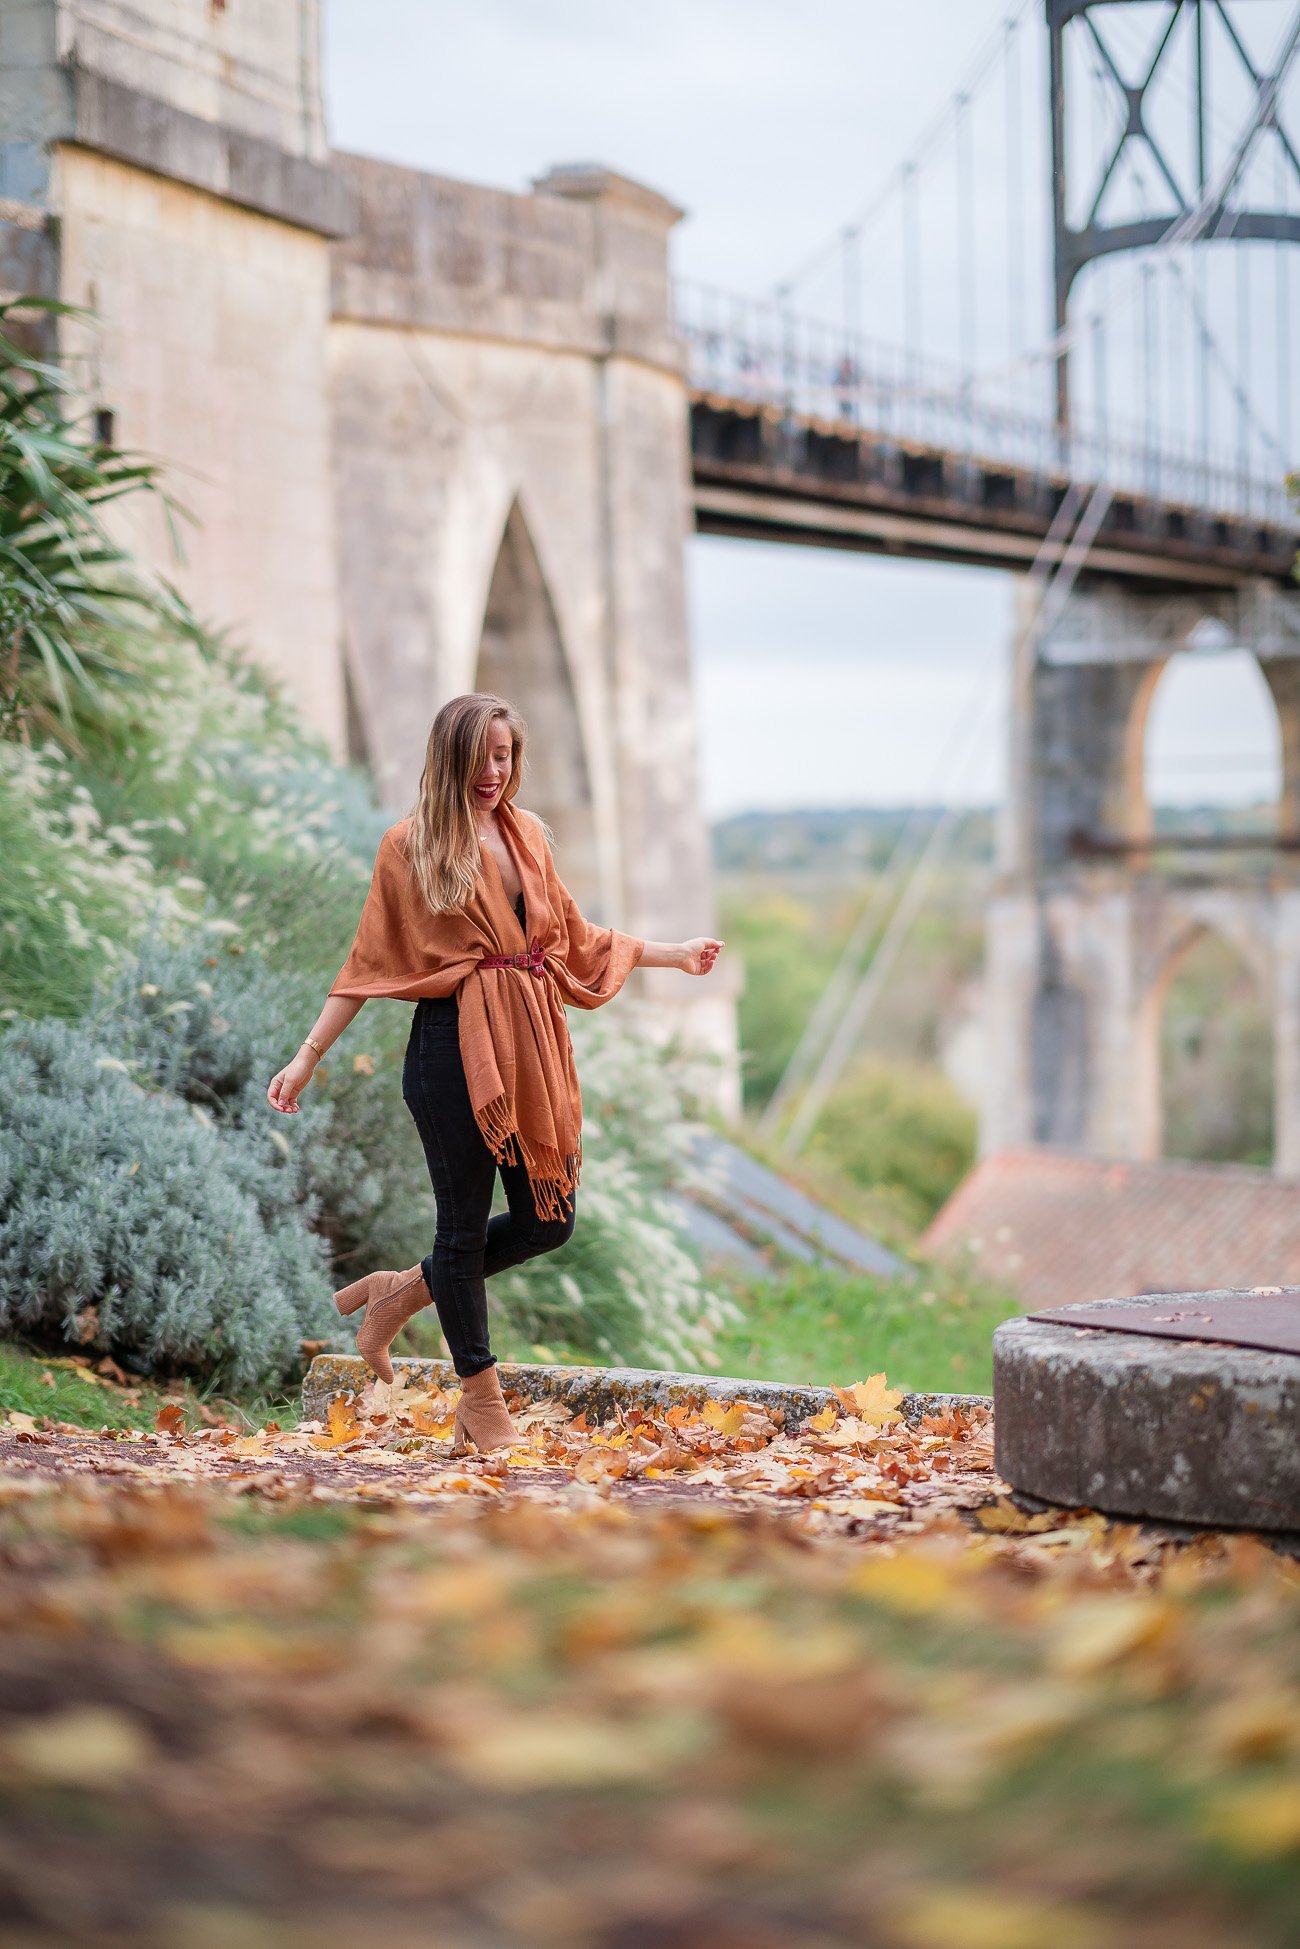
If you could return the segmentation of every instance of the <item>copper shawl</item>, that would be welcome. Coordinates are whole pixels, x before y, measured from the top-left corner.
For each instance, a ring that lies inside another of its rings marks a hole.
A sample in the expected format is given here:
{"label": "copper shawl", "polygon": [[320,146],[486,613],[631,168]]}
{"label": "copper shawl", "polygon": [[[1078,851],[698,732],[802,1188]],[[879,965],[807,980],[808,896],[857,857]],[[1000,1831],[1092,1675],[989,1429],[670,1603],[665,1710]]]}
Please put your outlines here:
{"label": "copper shawl", "polygon": [[[527,926],[521,929],[496,862],[485,848],[473,893],[462,910],[431,913],[411,872],[404,842],[409,820],[396,823],[383,835],[353,945],[329,994],[365,999],[458,996],[460,1048],[473,1111],[486,1142],[499,1164],[523,1158],[540,1218],[555,1218],[578,1182],[581,1152],[581,1100],[564,1006],[595,1008],[614,997],[642,955],[643,940],[586,922],[559,878],[543,828],[533,815],[503,804],[496,815],[523,889]],[[481,969],[481,958],[517,954],[528,966]]]}

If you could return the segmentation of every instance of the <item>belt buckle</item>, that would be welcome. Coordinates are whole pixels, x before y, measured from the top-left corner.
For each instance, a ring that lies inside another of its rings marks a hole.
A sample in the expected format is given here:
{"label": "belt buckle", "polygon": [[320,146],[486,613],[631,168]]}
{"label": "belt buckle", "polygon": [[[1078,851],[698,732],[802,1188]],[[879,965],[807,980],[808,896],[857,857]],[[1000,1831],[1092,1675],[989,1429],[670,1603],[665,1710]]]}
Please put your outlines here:
{"label": "belt buckle", "polygon": [[512,965],[517,969],[527,969],[530,965],[530,958],[527,952],[523,952],[514,954]]}

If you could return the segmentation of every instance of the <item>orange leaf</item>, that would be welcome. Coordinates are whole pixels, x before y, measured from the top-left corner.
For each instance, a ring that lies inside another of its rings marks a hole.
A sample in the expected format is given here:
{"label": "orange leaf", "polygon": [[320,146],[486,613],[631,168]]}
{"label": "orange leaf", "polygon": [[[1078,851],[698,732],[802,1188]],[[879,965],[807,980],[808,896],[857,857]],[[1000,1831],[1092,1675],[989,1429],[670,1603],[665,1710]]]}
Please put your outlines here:
{"label": "orange leaf", "polygon": [[888,1388],[885,1375],[882,1371],[846,1388],[838,1388],[834,1390],[847,1412],[878,1426],[890,1425],[902,1419],[899,1408],[902,1397],[901,1391]]}
{"label": "orange leaf", "polygon": [[610,1478],[621,1477],[627,1473],[629,1458],[625,1453],[591,1448],[583,1452],[575,1466],[574,1473],[577,1480],[586,1483],[593,1483]]}
{"label": "orange leaf", "polygon": [[415,1432],[443,1438],[451,1434],[454,1423],[454,1413],[440,1412],[431,1408],[420,1407],[414,1410],[410,1417],[410,1425]]}
{"label": "orange leaf", "polygon": [[341,1447],[360,1437],[362,1432],[353,1403],[341,1397],[336,1397],[330,1401],[327,1414],[327,1431],[323,1434],[312,1437],[314,1446],[329,1449]]}
{"label": "orange leaf", "polygon": [[1023,1512],[1008,1498],[1002,1497],[996,1502],[976,1509],[976,1520],[980,1528],[988,1532],[1011,1534],[1030,1534],[1047,1531],[1059,1525],[1060,1512],[1054,1511],[1030,1515]]}
{"label": "orange leaf", "polygon": [[177,1401],[167,1401],[159,1410],[156,1417],[155,1428],[157,1432],[175,1436],[184,1432],[186,1423],[185,1405]]}

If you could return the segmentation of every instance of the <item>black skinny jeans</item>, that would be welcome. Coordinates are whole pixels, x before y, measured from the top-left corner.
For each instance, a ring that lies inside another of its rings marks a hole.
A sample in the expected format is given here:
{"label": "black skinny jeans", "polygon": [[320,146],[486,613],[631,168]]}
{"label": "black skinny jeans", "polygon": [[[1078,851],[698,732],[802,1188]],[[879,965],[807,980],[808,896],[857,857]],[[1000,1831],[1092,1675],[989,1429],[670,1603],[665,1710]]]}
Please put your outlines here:
{"label": "black skinny jeans", "polygon": [[[496,1363],[489,1344],[485,1279],[562,1245],[572,1236],[575,1219],[573,1200],[561,1220],[539,1219],[523,1162],[498,1167],[473,1116],[460,1052],[456,998],[424,998],[416,1001],[403,1069],[403,1095],[421,1138],[436,1199],[437,1221],[433,1252],[420,1263],[458,1376],[467,1377]],[[498,1168],[508,1201],[508,1213],[489,1216]]]}

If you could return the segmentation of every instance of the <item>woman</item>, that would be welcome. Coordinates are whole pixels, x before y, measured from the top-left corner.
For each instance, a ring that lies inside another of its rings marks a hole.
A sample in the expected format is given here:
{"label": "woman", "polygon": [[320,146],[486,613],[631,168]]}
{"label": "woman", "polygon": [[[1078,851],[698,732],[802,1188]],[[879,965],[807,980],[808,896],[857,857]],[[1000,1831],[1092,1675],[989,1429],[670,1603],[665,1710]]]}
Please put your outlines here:
{"label": "woman", "polygon": [[[676,968],[699,976],[709,973],[723,944],[706,936],[675,945],[647,941],[585,922],[557,875],[542,822],[514,805],[523,769],[525,724],[511,706],[496,695],[473,693],[450,700],[433,720],[415,810],[383,835],[353,946],[309,1037],[267,1088],[272,1107],[291,1114],[317,1063],[369,997],[416,1000],[403,1073],[403,1094],[423,1144],[438,1209],[433,1252],[415,1268],[374,1271],[334,1294],[340,1314],[365,1308],[357,1348],[381,1380],[394,1378],[388,1347],[403,1325],[432,1299],[462,1387],[453,1435],[485,1451],[515,1440],[489,1344],[485,1279],[564,1243],[572,1235],[580,1160],[581,1105],[564,1005],[593,1009],[614,997],[634,966]],[[489,1217],[498,1169],[509,1212]]]}

